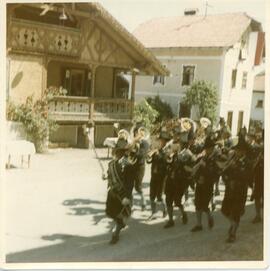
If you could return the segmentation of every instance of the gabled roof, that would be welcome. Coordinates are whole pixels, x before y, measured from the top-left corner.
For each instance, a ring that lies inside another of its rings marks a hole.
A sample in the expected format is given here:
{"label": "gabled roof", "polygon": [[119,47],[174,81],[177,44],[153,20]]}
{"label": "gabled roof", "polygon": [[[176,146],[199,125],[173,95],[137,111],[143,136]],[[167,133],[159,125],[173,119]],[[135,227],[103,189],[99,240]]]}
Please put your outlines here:
{"label": "gabled roof", "polygon": [[134,68],[139,73],[154,74],[169,75],[169,71],[162,64],[147,48],[128,31],[107,11],[98,3],[94,2],[83,2],[63,3],[60,2],[56,3],[49,3],[45,4],[39,3],[28,3],[14,4],[14,8],[21,6],[25,6],[35,8],[38,15],[37,17],[40,19],[41,10],[45,11],[44,6],[49,10],[44,13],[57,12],[61,14],[64,10],[67,14],[69,19],[73,17],[74,24],[77,22],[76,18],[82,18],[85,20],[89,19],[94,21],[118,44],[118,46],[123,48],[134,61]]}
{"label": "gabled roof", "polygon": [[[118,34],[138,53],[143,57],[145,62],[145,66],[138,69],[147,70],[148,73],[165,75],[169,75],[169,70],[165,67],[163,66],[159,60],[157,60],[153,53],[146,48],[137,38],[124,27],[105,9],[99,3],[95,2],[91,2],[87,3],[91,8],[97,10],[102,18],[108,25],[109,26],[113,27],[117,33]],[[84,3],[80,3],[80,5],[86,4]]]}
{"label": "gabled roof", "polygon": [[137,27],[133,33],[147,48],[191,47],[228,47],[233,45],[240,40],[242,35],[247,29],[250,26],[253,31],[261,31],[261,24],[256,21],[244,13],[229,13],[227,14],[223,14],[203,16],[194,15],[190,16],[172,17],[156,18],[141,24]]}

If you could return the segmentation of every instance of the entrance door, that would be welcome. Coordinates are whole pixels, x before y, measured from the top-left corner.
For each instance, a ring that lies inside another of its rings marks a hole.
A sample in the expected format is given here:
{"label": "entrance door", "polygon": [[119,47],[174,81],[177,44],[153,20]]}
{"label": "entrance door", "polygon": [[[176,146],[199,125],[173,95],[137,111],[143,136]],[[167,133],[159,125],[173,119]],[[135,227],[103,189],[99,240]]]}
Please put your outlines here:
{"label": "entrance door", "polygon": [[231,131],[232,129],[232,124],[233,116],[233,112],[232,111],[228,111],[227,116],[227,124],[229,127]]}
{"label": "entrance door", "polygon": [[238,123],[237,132],[238,134],[243,125],[243,118],[244,112],[243,111],[239,111],[238,118]]}
{"label": "entrance door", "polygon": [[84,86],[85,78],[85,71],[81,70],[72,69],[71,71],[70,78],[70,95],[73,96],[84,96],[85,92]]}

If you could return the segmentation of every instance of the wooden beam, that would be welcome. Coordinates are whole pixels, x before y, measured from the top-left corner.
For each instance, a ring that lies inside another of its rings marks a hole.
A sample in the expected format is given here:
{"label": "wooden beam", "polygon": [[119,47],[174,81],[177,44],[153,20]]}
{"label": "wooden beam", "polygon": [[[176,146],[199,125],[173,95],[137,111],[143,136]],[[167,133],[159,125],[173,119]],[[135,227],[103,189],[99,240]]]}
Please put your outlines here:
{"label": "wooden beam", "polygon": [[95,84],[96,70],[98,66],[96,65],[91,65],[91,93],[90,95],[91,97],[89,111],[89,120],[93,121],[94,115],[94,103],[93,99],[95,95]]}
{"label": "wooden beam", "polygon": [[[96,18],[101,14],[97,11],[87,12],[76,10],[71,9],[73,8],[65,8],[65,12],[66,11],[75,16],[86,18]],[[23,5],[36,8],[38,8],[42,9],[42,7],[40,7],[44,4],[40,3],[28,3]],[[51,11],[62,13],[63,7],[58,7],[54,5],[50,10]],[[57,3],[60,4],[61,4],[61,2]]]}
{"label": "wooden beam", "polygon": [[133,70],[132,73],[132,78],[131,93],[131,103],[130,107],[131,105],[130,112],[130,119],[134,118],[133,117],[134,108],[135,94],[135,84],[136,74]]}

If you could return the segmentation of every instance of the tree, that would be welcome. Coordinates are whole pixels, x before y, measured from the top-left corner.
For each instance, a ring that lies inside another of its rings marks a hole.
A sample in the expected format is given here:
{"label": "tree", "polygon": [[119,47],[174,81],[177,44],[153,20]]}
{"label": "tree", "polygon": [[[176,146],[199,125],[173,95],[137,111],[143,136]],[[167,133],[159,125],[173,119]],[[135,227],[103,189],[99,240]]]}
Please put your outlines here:
{"label": "tree", "polygon": [[154,126],[154,124],[159,115],[159,114],[156,110],[152,108],[150,104],[144,99],[139,103],[135,104],[134,110],[133,121],[136,122],[141,122],[150,132]]}
{"label": "tree", "polygon": [[165,102],[160,99],[160,95],[159,97],[158,95],[153,98],[151,97],[146,98],[146,100],[150,105],[152,108],[156,110],[159,114],[159,115],[156,120],[156,122],[160,122],[163,120],[165,120],[173,118],[174,115],[173,114],[171,106],[170,107],[169,103]]}
{"label": "tree", "polygon": [[197,107],[199,112],[200,118],[203,117],[209,118],[212,122],[214,122],[216,118],[216,109],[218,102],[218,95],[216,86],[215,86],[210,82],[203,80],[195,80],[186,90],[185,95],[183,99],[184,103],[188,105],[190,108],[193,107]]}

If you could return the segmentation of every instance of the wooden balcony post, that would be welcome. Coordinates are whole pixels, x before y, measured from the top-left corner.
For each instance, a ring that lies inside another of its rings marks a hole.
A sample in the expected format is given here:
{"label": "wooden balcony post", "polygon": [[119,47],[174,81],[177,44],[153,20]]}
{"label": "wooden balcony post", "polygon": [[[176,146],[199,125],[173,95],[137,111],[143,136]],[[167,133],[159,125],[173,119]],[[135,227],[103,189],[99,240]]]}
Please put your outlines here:
{"label": "wooden balcony post", "polygon": [[48,55],[44,55],[43,59],[42,68],[42,92],[43,94],[45,90],[48,86],[47,85],[48,72],[48,68],[49,62],[52,60],[46,56]]}
{"label": "wooden balcony post", "polygon": [[90,66],[91,70],[91,90],[90,94],[89,111],[89,120],[93,120],[94,116],[94,105],[95,89],[95,84],[96,70],[98,66],[96,65],[92,65]]}
{"label": "wooden balcony post", "polygon": [[130,113],[130,117],[132,120],[133,116],[134,107],[135,93],[135,82],[136,74],[133,70],[132,73],[132,78],[131,93],[131,98]]}

